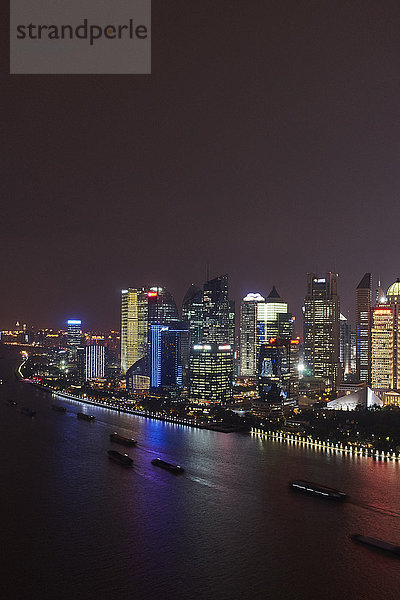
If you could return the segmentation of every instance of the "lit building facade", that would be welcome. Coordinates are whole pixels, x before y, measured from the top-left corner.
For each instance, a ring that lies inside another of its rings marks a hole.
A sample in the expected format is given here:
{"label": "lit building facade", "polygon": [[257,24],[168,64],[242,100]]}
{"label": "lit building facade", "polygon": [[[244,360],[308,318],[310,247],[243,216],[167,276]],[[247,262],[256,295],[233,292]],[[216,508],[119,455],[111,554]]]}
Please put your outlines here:
{"label": "lit building facade", "polygon": [[373,309],[372,340],[371,387],[386,402],[391,402],[390,393],[396,392],[400,392],[400,279],[398,279],[388,288],[386,296],[380,292],[380,298],[385,301],[377,304]]}
{"label": "lit building facade", "polygon": [[357,376],[360,382],[370,383],[371,373],[371,273],[365,273],[357,287],[356,292],[356,370]]}
{"label": "lit building facade", "polygon": [[67,319],[67,345],[70,362],[76,362],[77,356],[77,349],[81,346],[82,336],[82,321],[79,319]]}
{"label": "lit building facade", "polygon": [[258,304],[265,302],[265,298],[258,293],[249,293],[243,299],[241,303],[240,314],[240,373],[242,376],[255,377],[257,366],[257,356],[259,345],[257,339]]}
{"label": "lit building facade", "polygon": [[189,396],[190,400],[201,403],[229,403],[232,399],[233,365],[233,353],[230,344],[206,343],[195,345],[191,348],[190,362],[190,383]]}
{"label": "lit building facade", "polygon": [[325,381],[325,390],[333,395],[340,379],[340,363],[339,359],[340,333],[339,321],[340,311],[340,303],[337,291],[337,274],[328,272],[324,278],[318,277],[314,274],[308,274],[307,283],[307,292],[304,303],[304,358],[306,373],[309,376],[320,378]]}
{"label": "lit building facade", "polygon": [[103,379],[105,376],[105,354],[104,337],[100,336],[91,336],[90,342],[85,347],[85,380],[98,379]]}
{"label": "lit building facade", "polygon": [[182,305],[182,321],[187,324],[190,333],[189,342],[191,345],[195,344],[199,344],[202,342],[203,330],[203,291],[197,286],[192,283],[185,295]]}
{"label": "lit building facade", "polygon": [[150,288],[147,294],[148,302],[148,360],[150,383],[150,388],[166,388],[181,387],[183,382],[183,372],[184,350],[187,343],[188,331],[179,321],[179,313],[174,299],[170,292],[161,286],[155,286]]}
{"label": "lit building facade", "polygon": [[168,325],[174,323],[179,322],[179,316],[177,307],[174,299],[170,292],[161,286],[155,286],[150,288],[147,293],[148,307],[148,318],[149,328],[152,324],[163,325]]}
{"label": "lit building facade", "polygon": [[144,288],[129,288],[121,291],[121,371],[124,375],[132,365],[147,353],[148,335],[148,302],[147,293]]}
{"label": "lit building facade", "polygon": [[279,339],[271,338],[269,342],[261,345],[258,357],[257,366],[257,380],[260,399],[272,406],[282,405],[286,400],[297,399],[299,388],[299,339]]}
{"label": "lit building facade", "polygon": [[339,322],[340,328],[340,358],[341,370],[345,379],[350,375],[352,370],[351,363],[352,342],[351,339],[351,327],[349,323],[347,318],[341,313]]}
{"label": "lit building facade", "polygon": [[228,275],[223,275],[208,281],[204,284],[203,297],[203,321],[202,342],[221,344],[228,344],[232,337],[232,317],[230,317],[231,309],[228,294]]}
{"label": "lit building facade", "polygon": [[395,363],[395,341],[395,319],[396,317],[394,307],[382,305],[378,305],[373,310],[372,345],[372,375],[371,382],[373,390],[387,391],[395,389],[397,387]]}
{"label": "lit building facade", "polygon": [[235,322],[234,303],[229,300],[228,291],[228,275],[222,275],[206,282],[203,287],[202,302],[203,300],[201,336],[199,343],[191,344],[189,362],[189,395],[192,400],[202,402],[219,402],[224,403],[229,402],[232,397],[233,369],[235,332]]}
{"label": "lit building facade", "polygon": [[258,348],[272,338],[289,339],[293,337],[293,326],[294,318],[292,314],[288,312],[288,304],[281,297],[274,286],[265,301],[257,304],[257,340]]}
{"label": "lit building facade", "polygon": [[183,377],[185,385],[188,381],[189,375],[189,364],[190,348],[195,344],[199,344],[202,342],[203,330],[203,293],[202,289],[194,284],[191,284],[185,295],[182,305],[182,320],[187,328],[189,333],[187,337],[187,346],[182,346],[183,366]]}
{"label": "lit building facade", "polygon": [[175,388],[182,387],[183,383],[183,369],[184,349],[187,345],[187,341],[189,333],[187,327],[178,323],[176,326],[168,326],[152,324],[149,331],[151,352],[150,357],[150,388]]}

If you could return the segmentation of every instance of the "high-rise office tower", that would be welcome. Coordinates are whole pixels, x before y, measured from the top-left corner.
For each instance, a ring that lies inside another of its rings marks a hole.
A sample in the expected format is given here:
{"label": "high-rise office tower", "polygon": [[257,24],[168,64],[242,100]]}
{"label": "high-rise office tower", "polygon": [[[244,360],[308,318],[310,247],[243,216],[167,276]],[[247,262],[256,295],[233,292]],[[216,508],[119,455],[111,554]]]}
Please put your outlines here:
{"label": "high-rise office tower", "polygon": [[229,299],[228,317],[229,325],[229,333],[228,342],[231,346],[233,352],[236,354],[236,335],[235,337],[236,326],[235,319],[236,321],[235,301]]}
{"label": "high-rise office tower", "polygon": [[190,400],[202,403],[227,403],[231,401],[232,397],[233,365],[233,354],[230,344],[207,343],[202,344],[197,344],[192,347],[190,358],[190,383],[189,396]]}
{"label": "high-rise office tower", "polygon": [[174,299],[168,290],[160,286],[156,286],[150,288],[147,294],[148,304],[148,319],[149,327],[151,324],[166,325],[179,322],[179,313]]}
{"label": "high-rise office tower", "polygon": [[179,322],[179,314],[174,298],[164,287],[154,286],[148,290],[148,320],[149,324],[148,337],[148,359],[150,382],[150,388],[166,388],[181,387],[183,382],[183,369],[185,357],[185,349],[187,345],[188,331],[187,326]]}
{"label": "high-rise office tower", "polygon": [[182,305],[182,322],[187,323],[190,334],[189,344],[199,344],[202,342],[203,330],[203,292],[199,287],[192,283],[185,295]]}
{"label": "high-rise office tower", "polygon": [[186,339],[186,347],[183,341],[182,353],[183,361],[183,378],[185,385],[188,381],[189,373],[189,362],[190,348],[195,344],[199,344],[202,342],[203,330],[203,292],[199,287],[194,284],[191,284],[185,295],[182,305],[182,321],[187,328],[189,333]]}
{"label": "high-rise office tower", "polygon": [[234,316],[234,305],[229,301],[228,292],[228,275],[223,275],[205,282],[203,292],[203,308],[202,341],[198,344],[192,344],[190,350],[190,362],[189,375],[190,397],[196,400],[210,402],[228,402],[232,396],[233,370]]}
{"label": "high-rise office tower", "polygon": [[183,371],[184,349],[187,345],[187,340],[189,333],[187,327],[177,322],[174,326],[168,326],[155,324],[151,324],[149,333],[150,339],[150,387],[155,388],[175,388],[182,387],[183,383]]}
{"label": "high-rise office tower", "polygon": [[326,383],[325,388],[327,392],[331,393],[335,392],[340,377],[339,344],[340,337],[339,330],[340,300],[337,291],[337,274],[328,272],[324,278],[318,277],[314,274],[307,274],[307,292],[304,304],[304,360],[307,373],[315,377],[324,379]]}
{"label": "high-rise office tower", "polygon": [[356,292],[356,370],[359,381],[369,383],[370,381],[371,355],[371,274],[366,272],[357,287]]}
{"label": "high-rise office tower", "polygon": [[255,376],[257,365],[257,356],[259,345],[257,342],[257,332],[258,310],[259,304],[265,302],[265,298],[258,293],[249,293],[242,300],[240,311],[240,374],[243,376]]}
{"label": "high-rise office tower", "polygon": [[77,357],[77,349],[81,346],[82,330],[82,321],[79,319],[69,319],[67,322],[67,343],[69,359],[71,362],[75,362]]}
{"label": "high-rise office tower", "polygon": [[121,371],[124,375],[133,364],[147,354],[148,342],[148,297],[145,288],[129,288],[121,291]]}
{"label": "high-rise office tower", "polygon": [[351,342],[351,327],[349,323],[347,318],[341,313],[339,322],[340,328],[340,359],[341,369],[345,380],[350,374],[351,372],[351,353],[352,349]]}
{"label": "high-rise office tower", "polygon": [[371,384],[374,391],[388,391],[396,388],[395,378],[396,371],[395,366],[395,341],[395,311],[393,306],[387,305],[376,305],[373,310],[372,341],[372,355]]}
{"label": "high-rise office tower", "polygon": [[261,345],[257,363],[257,377],[259,393],[261,399],[271,405],[281,405],[285,400],[294,399],[298,396],[299,376],[298,370],[299,358],[299,340],[281,339],[271,338],[269,342]]}
{"label": "high-rise office tower", "polygon": [[288,312],[288,304],[281,297],[274,286],[264,303],[260,302],[257,306],[257,332],[258,346],[260,347],[262,343],[267,343],[270,338],[289,339],[293,337],[293,326],[294,318],[292,314]]}
{"label": "high-rise office tower", "polygon": [[231,340],[232,334],[232,321],[230,317],[230,305],[228,295],[228,275],[223,275],[208,281],[204,284],[203,297],[203,337],[202,341],[211,343],[226,344]]}
{"label": "high-rise office tower", "polygon": [[105,341],[103,336],[91,336],[91,337],[88,343],[85,347],[85,380],[98,379],[103,379],[105,375],[105,348],[104,343]]}
{"label": "high-rise office tower", "polygon": [[372,343],[371,384],[373,389],[377,394],[392,391],[400,391],[400,280],[398,279],[387,289],[386,302],[379,303],[373,308],[372,338]]}

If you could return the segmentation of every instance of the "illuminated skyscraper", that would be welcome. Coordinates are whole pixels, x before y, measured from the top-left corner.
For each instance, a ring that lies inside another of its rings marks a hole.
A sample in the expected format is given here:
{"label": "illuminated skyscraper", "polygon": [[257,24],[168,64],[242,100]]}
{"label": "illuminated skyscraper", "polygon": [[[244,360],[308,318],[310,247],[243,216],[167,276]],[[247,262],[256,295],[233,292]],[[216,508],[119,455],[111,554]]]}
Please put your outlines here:
{"label": "illuminated skyscraper", "polygon": [[168,290],[159,286],[155,286],[150,288],[147,294],[148,304],[148,320],[149,326],[153,324],[164,325],[168,325],[174,323],[179,322],[179,316],[177,307],[174,299]]}
{"label": "illuminated skyscraper", "polygon": [[324,379],[326,383],[326,391],[332,393],[336,391],[336,387],[340,377],[339,346],[340,335],[339,330],[340,303],[337,291],[337,274],[328,272],[324,278],[320,278],[313,274],[308,274],[307,281],[307,292],[304,304],[304,355],[306,374],[315,377]]}
{"label": "illuminated skyscraper", "polygon": [[182,305],[182,322],[187,323],[190,334],[190,344],[198,344],[202,342],[203,328],[203,291],[194,284],[191,284],[184,298]]}
{"label": "illuminated skyscraper", "polygon": [[229,344],[204,343],[192,346],[190,358],[190,382],[189,399],[195,401],[202,403],[227,403],[231,401],[232,397],[233,365],[233,354]]}
{"label": "illuminated skyscraper", "polygon": [[371,274],[366,272],[356,289],[356,364],[357,376],[360,381],[370,383],[371,353]]}
{"label": "illuminated skyscraper", "polygon": [[189,373],[189,364],[190,348],[195,344],[199,344],[202,342],[203,330],[203,292],[199,287],[192,283],[185,295],[182,305],[182,321],[188,329],[189,334],[186,339],[187,340],[186,345],[182,347],[183,364],[183,377],[185,385],[188,381]]}
{"label": "illuminated skyscraper", "polygon": [[299,339],[292,340],[271,338],[269,342],[261,345],[257,363],[257,376],[260,399],[271,405],[282,405],[286,400],[295,399],[298,395],[299,375],[298,371],[299,355]]}
{"label": "illuminated skyscraper", "polygon": [[168,388],[181,387],[183,383],[183,367],[185,350],[187,346],[188,328],[179,322],[179,315],[175,301],[170,293],[164,287],[156,286],[150,288],[147,295],[148,299],[148,319],[149,323],[148,344],[150,387],[155,388]]}
{"label": "illuminated skyscraper", "polygon": [[77,349],[81,346],[82,330],[82,321],[78,319],[69,319],[67,322],[67,343],[69,358],[70,362],[75,362],[77,357]]}
{"label": "illuminated skyscraper", "polygon": [[85,379],[87,380],[104,378],[105,374],[105,355],[104,336],[91,336],[89,343],[85,347]]}
{"label": "illuminated skyscraper", "polygon": [[377,305],[373,310],[372,343],[372,371],[371,383],[374,391],[387,391],[397,389],[395,356],[395,346],[398,342],[395,338],[395,309],[393,306]]}
{"label": "illuminated skyscraper", "polygon": [[264,343],[267,343],[270,338],[289,339],[293,337],[293,326],[294,318],[292,314],[288,312],[288,304],[281,298],[274,285],[265,302],[260,302],[257,306],[257,334],[258,348]]}
{"label": "illuminated skyscraper", "polygon": [[190,354],[189,382],[190,386],[190,397],[195,400],[211,402],[228,402],[232,396],[233,369],[234,317],[234,304],[228,300],[228,275],[223,275],[208,281],[204,284],[203,299],[202,336],[200,343],[191,345]]}
{"label": "illuminated skyscraper", "polygon": [[147,293],[144,288],[129,288],[121,291],[121,371],[124,375],[130,367],[137,361],[146,355],[148,342],[148,302]]}
{"label": "illuminated skyscraper", "polygon": [[203,330],[202,341],[211,343],[226,344],[232,339],[232,321],[230,317],[230,305],[228,295],[228,275],[223,275],[206,282],[204,285],[203,300]]}
{"label": "illuminated skyscraper", "polygon": [[236,319],[236,315],[235,300],[229,300],[228,314],[229,328],[229,333],[228,342],[231,346],[233,352],[236,356],[236,335],[235,337],[236,325],[235,321]]}
{"label": "illuminated skyscraper", "polygon": [[373,390],[384,400],[387,393],[393,391],[400,392],[400,280],[398,279],[387,289],[387,298],[380,296],[382,300],[386,300],[386,302],[378,303],[373,310],[372,339],[372,350],[371,383]]}
{"label": "illuminated skyscraper", "polygon": [[257,326],[258,308],[259,304],[265,302],[265,298],[258,293],[250,293],[242,300],[240,312],[240,374],[243,376],[255,376],[257,365],[257,356],[259,345],[257,342]]}
{"label": "illuminated skyscraper", "polygon": [[342,314],[340,314],[340,360],[341,367],[344,378],[347,378],[351,372],[351,327],[349,323],[347,318]]}
{"label": "illuminated skyscraper", "polygon": [[183,358],[184,354],[183,349],[187,346],[188,328],[178,323],[173,326],[169,326],[152,324],[149,331],[150,341],[150,387],[155,388],[171,388],[182,387],[183,383]]}

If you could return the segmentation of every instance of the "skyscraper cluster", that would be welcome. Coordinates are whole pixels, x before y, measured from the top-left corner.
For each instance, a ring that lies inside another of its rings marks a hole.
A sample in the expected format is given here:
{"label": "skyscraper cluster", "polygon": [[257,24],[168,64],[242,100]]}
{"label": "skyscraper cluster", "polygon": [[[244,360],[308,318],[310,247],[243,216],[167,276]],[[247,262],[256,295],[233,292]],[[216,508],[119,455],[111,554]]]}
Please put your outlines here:
{"label": "skyscraper cluster", "polygon": [[132,390],[165,390],[175,393],[185,388],[192,400],[214,402],[228,402],[232,396],[235,315],[233,303],[229,300],[228,289],[228,276],[224,275],[205,282],[203,289],[192,284],[184,298],[180,317],[175,301],[172,296],[165,288],[158,286],[147,288],[129,288],[121,291],[121,372],[126,375],[127,387]]}
{"label": "skyscraper cluster", "polygon": [[[222,275],[206,281],[201,287],[193,284],[187,289],[180,311],[171,293],[160,285],[122,289],[121,295],[120,369],[128,390],[140,393],[149,391],[157,395],[166,393],[195,402],[230,403],[233,396],[233,381],[238,378],[247,388],[257,389],[259,400],[273,406],[298,399],[301,395],[322,399],[335,398],[339,394],[370,388],[370,396],[386,403],[400,404],[400,279],[396,280],[385,293],[379,281],[373,299],[371,273],[365,273],[355,290],[355,329],[351,327],[349,318],[341,313],[337,273],[327,272],[324,276],[308,273],[303,309],[303,340],[294,334],[295,319],[286,301],[273,286],[269,293],[249,292],[240,303],[238,345],[235,336],[235,305],[229,296],[228,275]],[[67,323],[68,357],[87,381],[104,378],[106,365],[106,342],[103,336],[83,335],[81,319],[70,319]]]}

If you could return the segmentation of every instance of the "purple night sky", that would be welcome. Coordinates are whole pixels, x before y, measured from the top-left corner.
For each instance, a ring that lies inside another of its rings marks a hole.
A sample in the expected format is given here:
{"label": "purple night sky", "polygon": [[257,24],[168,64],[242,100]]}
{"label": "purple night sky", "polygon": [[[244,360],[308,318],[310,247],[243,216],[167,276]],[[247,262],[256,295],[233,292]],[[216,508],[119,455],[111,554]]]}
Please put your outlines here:
{"label": "purple night sky", "polygon": [[179,304],[190,282],[203,283],[209,260],[211,277],[229,272],[231,295],[237,302],[250,290],[268,294],[274,283],[301,323],[300,307],[304,297],[307,271],[338,271],[343,313],[353,309],[355,288],[365,271],[370,271],[387,286],[399,275],[400,160],[400,4],[396,1],[296,2],[213,0],[164,2],[153,0],[151,76],[8,76],[7,40],[3,38],[1,133],[3,142],[2,175],[0,328],[10,327],[17,319],[39,326],[62,326],[67,317],[80,316],[88,329],[119,327],[119,290],[123,287],[158,283],[170,289]]}

